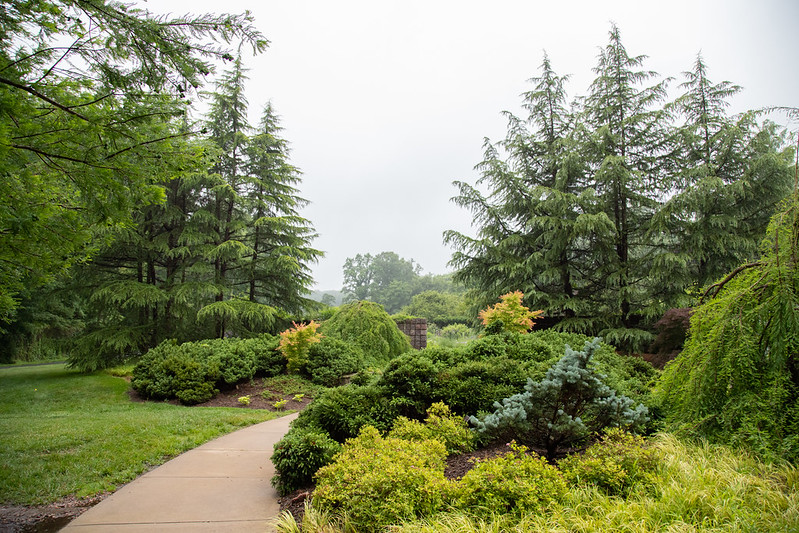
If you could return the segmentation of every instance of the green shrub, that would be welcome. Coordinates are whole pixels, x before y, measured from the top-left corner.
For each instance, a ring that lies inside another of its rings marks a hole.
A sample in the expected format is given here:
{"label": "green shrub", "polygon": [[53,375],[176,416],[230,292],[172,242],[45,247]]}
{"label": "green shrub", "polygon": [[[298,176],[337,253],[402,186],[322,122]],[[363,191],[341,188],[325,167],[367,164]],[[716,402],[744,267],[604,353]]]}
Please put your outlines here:
{"label": "green shrub", "polygon": [[353,376],[350,382],[354,385],[366,386],[367,385],[376,385],[382,376],[382,370],[376,367],[369,366],[358,371],[355,376]]}
{"label": "green shrub", "polygon": [[466,325],[466,324],[459,323],[455,324],[451,324],[447,326],[442,329],[440,335],[445,338],[452,340],[459,340],[467,338],[473,334],[473,330]]}
{"label": "green shrub", "polygon": [[336,338],[324,337],[320,342],[309,346],[307,361],[303,368],[303,372],[307,374],[314,383],[327,386],[334,386],[339,385],[343,376],[359,371],[363,366],[363,355],[359,348]]}
{"label": "green shrub", "polygon": [[382,438],[375,427],[365,427],[356,438],[348,441],[331,464],[321,468],[317,473],[317,484],[313,499],[313,506],[325,511],[341,514],[346,514],[355,530],[367,532],[381,531],[387,526],[401,521],[431,514],[443,508],[447,497],[449,484],[444,476],[444,460],[447,454],[444,445],[436,440],[422,441],[411,441],[394,438]]}
{"label": "green shrub", "polygon": [[609,494],[621,495],[626,493],[637,484],[645,484],[654,482],[658,464],[657,455],[642,437],[630,434],[618,428],[611,428],[605,432],[601,439],[592,445],[582,454],[570,456],[560,461],[558,465],[567,480],[576,484],[586,483],[596,485]]}
{"label": "green shrub", "polygon": [[257,338],[242,340],[241,342],[247,343],[251,348],[255,355],[255,367],[256,373],[266,377],[271,377],[276,376],[284,372],[286,368],[286,360],[278,349],[279,345],[279,337],[268,334],[263,334]]}
{"label": "green shrub", "polygon": [[[254,350],[245,342],[239,339],[216,339],[200,343],[209,345],[213,355],[207,357],[207,359],[216,361],[220,370],[220,378],[223,383],[233,385],[243,380],[253,377],[256,370],[256,359]],[[198,354],[195,358],[199,359],[203,356]]]}
{"label": "green shrub", "polygon": [[402,410],[405,415],[415,418],[422,416],[426,409],[434,400],[433,393],[436,387],[438,367],[421,352],[409,352],[391,360],[385,369],[378,384],[385,392],[386,396],[397,400],[402,399],[402,404],[407,407]]}
{"label": "green shrub", "polygon": [[511,443],[511,452],[498,457],[479,462],[455,486],[455,506],[475,514],[485,516],[508,514],[519,516],[527,514],[540,514],[556,505],[566,495],[567,485],[559,471],[537,455],[527,453],[527,448]]}
{"label": "green shrub", "polygon": [[317,397],[300,414],[298,418],[294,423],[294,427],[313,427],[323,430],[338,442],[343,442],[349,438],[355,437],[363,426],[368,425],[376,427],[382,431],[387,431],[398,414],[388,398],[383,395],[383,390],[375,386],[365,386],[348,385],[326,390]]}
{"label": "green shrub", "polygon": [[470,419],[480,434],[498,439],[514,438],[528,444],[545,447],[548,458],[552,459],[560,448],[577,445],[608,426],[640,427],[648,420],[646,407],[642,405],[634,406],[634,402],[625,396],[617,395],[615,391],[606,385],[589,364],[592,356],[599,347],[599,339],[586,343],[582,351],[576,352],[567,346],[563,357],[548,370],[544,379],[537,382],[529,379],[524,392],[504,399],[495,405],[495,412],[480,419],[474,417]]}
{"label": "green shrub", "polygon": [[474,445],[474,434],[469,428],[464,418],[453,415],[448,406],[441,402],[432,405],[427,411],[427,416],[423,423],[403,417],[399,417],[395,420],[391,430],[388,435],[390,437],[416,441],[431,440],[438,440],[444,444],[449,454],[456,454],[472,450]]}
{"label": "green shrub", "polygon": [[272,484],[281,495],[286,495],[293,491],[311,484],[314,476],[318,469],[330,463],[334,455],[340,451],[341,445],[322,431],[314,428],[293,428],[275,445],[271,459],[277,473],[272,479]]}
{"label": "green shrub", "polygon": [[380,305],[372,302],[360,301],[344,305],[339,308],[335,315],[324,323],[321,330],[325,336],[334,337],[357,346],[362,350],[367,364],[380,366],[397,356],[412,350],[408,337],[401,332],[396,323]]}
{"label": "green shrub", "polygon": [[201,403],[210,399],[219,392],[213,387],[221,375],[218,362],[198,359],[192,352],[196,351],[194,346],[177,345],[175,341],[165,341],[142,357],[134,368],[131,382],[134,389],[147,399],[169,399],[176,398],[185,404]]}
{"label": "green shrub", "polygon": [[481,411],[490,410],[494,402],[513,395],[522,391],[527,380],[528,372],[524,364],[506,357],[498,357],[485,360],[466,362],[440,372],[437,378],[434,396],[441,399],[455,411],[464,414],[475,414]]}

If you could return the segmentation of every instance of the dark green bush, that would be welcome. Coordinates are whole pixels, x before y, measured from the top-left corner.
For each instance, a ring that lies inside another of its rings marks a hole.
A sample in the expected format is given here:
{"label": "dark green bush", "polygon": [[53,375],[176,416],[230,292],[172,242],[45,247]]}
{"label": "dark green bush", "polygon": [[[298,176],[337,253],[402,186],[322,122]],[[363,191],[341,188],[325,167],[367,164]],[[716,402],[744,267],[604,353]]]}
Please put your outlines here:
{"label": "dark green bush", "polygon": [[378,385],[384,390],[387,397],[397,400],[402,399],[401,405],[406,406],[406,409],[401,409],[402,413],[413,418],[417,418],[424,414],[425,410],[434,400],[434,391],[436,386],[438,367],[421,352],[409,352],[392,360],[385,369]]}
{"label": "dark green bush", "polygon": [[266,377],[271,377],[276,376],[284,372],[286,368],[286,359],[278,350],[280,337],[268,334],[264,334],[256,338],[243,340],[241,342],[247,343],[252,349],[255,355],[255,366],[256,374],[262,375]]}
{"label": "dark green bush", "polygon": [[325,336],[338,338],[359,347],[363,352],[367,365],[383,365],[391,359],[412,349],[409,339],[399,329],[396,323],[380,305],[373,302],[361,301],[341,306],[335,314],[321,326],[321,332]]}
{"label": "dark green bush", "polygon": [[194,346],[177,345],[174,341],[165,341],[142,357],[133,369],[132,387],[145,398],[158,400],[176,398],[185,404],[195,404],[210,400],[218,391],[213,387],[221,375],[217,361],[197,358],[193,352],[197,351]]}
{"label": "dark green bush", "polygon": [[330,463],[334,455],[340,451],[341,445],[327,435],[324,431],[314,428],[293,428],[275,445],[271,459],[277,473],[272,479],[272,484],[281,495],[286,495],[300,488],[310,485],[317,470]]}
{"label": "dark green bush", "polygon": [[376,427],[382,431],[387,431],[398,414],[397,410],[393,407],[381,388],[374,386],[365,386],[348,385],[326,390],[301,412],[298,418],[294,423],[294,427],[311,427],[323,430],[338,442],[343,442],[349,438],[355,437],[363,426],[368,425]]}
{"label": "dark green bush", "polygon": [[[256,361],[255,352],[249,344],[239,339],[215,339],[199,342],[201,346],[209,345],[212,355],[206,355],[205,350],[196,353],[195,358],[199,360],[204,358],[209,361],[216,361],[220,371],[220,381],[227,385],[234,385],[242,380],[249,379],[256,373]],[[186,343],[187,348],[199,343]]]}
{"label": "dark green bush", "polygon": [[485,516],[511,514],[518,516],[542,513],[562,500],[567,490],[566,483],[558,470],[536,454],[528,454],[525,447],[511,444],[511,451],[505,455],[480,462],[456,484],[455,506],[474,514]]}
{"label": "dark green bush", "polygon": [[302,370],[316,384],[328,386],[334,386],[339,385],[343,376],[348,374],[355,373],[363,367],[363,354],[358,347],[336,338],[328,337],[323,337],[321,341],[310,346],[308,354],[308,359]]}
{"label": "dark green bush", "polygon": [[490,410],[495,402],[522,391],[528,377],[527,367],[524,363],[504,357],[497,357],[485,360],[466,362],[440,372],[435,385],[434,397],[442,400],[456,412],[463,414],[475,414],[481,411]]}
{"label": "dark green bush", "polygon": [[355,531],[368,532],[384,531],[386,526],[405,520],[428,515],[443,508],[448,494],[448,484],[444,474],[444,460],[447,454],[444,445],[436,440],[418,441],[381,437],[379,431],[373,427],[365,427],[356,438],[348,441],[334,461],[317,472],[317,484],[313,498],[313,505],[321,510],[338,514],[346,514]]}

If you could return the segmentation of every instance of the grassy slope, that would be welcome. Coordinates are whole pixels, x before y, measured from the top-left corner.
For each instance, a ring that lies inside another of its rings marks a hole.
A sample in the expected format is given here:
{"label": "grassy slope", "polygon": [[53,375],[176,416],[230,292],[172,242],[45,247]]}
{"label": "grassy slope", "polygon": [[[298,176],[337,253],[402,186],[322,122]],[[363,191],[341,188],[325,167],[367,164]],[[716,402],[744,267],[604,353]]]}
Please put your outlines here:
{"label": "grassy slope", "polygon": [[51,503],[69,495],[84,497],[111,490],[170,458],[220,435],[250,424],[274,418],[272,412],[229,408],[188,408],[159,403],[132,403],[127,396],[128,384],[125,380],[105,374],[84,375],[68,370],[62,365],[0,368],[0,503],[29,505]]}

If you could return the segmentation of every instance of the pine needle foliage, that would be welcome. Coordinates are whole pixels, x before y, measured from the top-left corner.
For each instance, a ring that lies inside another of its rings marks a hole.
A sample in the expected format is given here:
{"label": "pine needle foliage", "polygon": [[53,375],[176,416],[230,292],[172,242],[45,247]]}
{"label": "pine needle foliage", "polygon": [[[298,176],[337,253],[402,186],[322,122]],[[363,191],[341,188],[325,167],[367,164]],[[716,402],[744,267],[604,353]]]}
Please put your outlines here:
{"label": "pine needle foliage", "polygon": [[669,412],[670,420],[690,434],[705,436],[714,440],[744,445],[772,458],[799,459],[799,292],[799,200],[793,197],[773,219],[761,247],[762,255],[758,261],[743,265],[710,287],[706,294],[707,299],[692,315],[689,337],[681,354],[667,366],[655,393]]}

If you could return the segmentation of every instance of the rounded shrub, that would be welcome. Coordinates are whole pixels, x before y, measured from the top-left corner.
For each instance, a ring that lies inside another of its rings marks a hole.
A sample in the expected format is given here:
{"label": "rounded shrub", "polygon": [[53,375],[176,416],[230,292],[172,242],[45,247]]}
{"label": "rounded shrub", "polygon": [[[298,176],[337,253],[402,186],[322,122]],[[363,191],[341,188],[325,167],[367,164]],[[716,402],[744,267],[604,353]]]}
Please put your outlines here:
{"label": "rounded shrub", "polygon": [[365,386],[348,385],[325,390],[310,404],[301,412],[298,418],[294,423],[294,427],[311,427],[323,430],[338,442],[343,442],[349,438],[355,437],[363,426],[370,425],[378,428],[382,431],[387,431],[398,414],[388,398],[384,395],[382,389],[375,386]]}
{"label": "rounded shrub", "polygon": [[462,414],[475,414],[480,411],[491,410],[494,403],[522,391],[526,383],[528,374],[525,364],[505,357],[498,357],[485,360],[471,361],[459,364],[440,372],[437,378],[435,396],[441,399],[455,411]]}
{"label": "rounded shrub", "polygon": [[254,353],[255,357],[255,367],[256,373],[268,377],[277,376],[285,371],[287,362],[285,358],[278,349],[280,337],[268,334],[263,334],[258,337],[251,339],[241,340],[250,346]]}
{"label": "rounded shrub", "polygon": [[528,454],[527,448],[512,443],[510,452],[501,456],[479,462],[456,485],[454,502],[455,506],[474,514],[485,516],[496,514],[511,514],[517,516],[528,514],[539,514],[559,503],[567,492],[567,485],[560,472],[540,457],[533,453]]}
{"label": "rounded shrub", "polygon": [[370,301],[359,301],[341,306],[335,314],[322,325],[321,331],[325,336],[334,337],[357,346],[363,351],[367,363],[380,365],[384,364],[394,357],[412,350],[408,337],[401,332],[396,323],[380,305]]}
{"label": "rounded shrub", "polygon": [[567,481],[577,484],[592,484],[612,495],[621,495],[627,493],[637,484],[650,484],[655,480],[659,462],[655,450],[649,446],[643,437],[630,434],[619,428],[611,428],[604,433],[600,440],[593,444],[582,454],[570,456],[560,461],[558,465]]}
{"label": "rounded shrub", "polygon": [[430,359],[420,352],[409,352],[391,360],[385,369],[378,384],[385,392],[386,396],[401,401],[407,407],[405,414],[415,418],[421,416],[425,410],[434,400],[433,394],[436,384],[438,368]]}
{"label": "rounded shrub", "polygon": [[385,527],[406,520],[429,515],[444,508],[448,493],[449,484],[444,475],[444,460],[447,454],[444,445],[437,440],[414,441],[389,437],[383,439],[376,428],[368,426],[363,428],[357,438],[348,441],[332,463],[317,471],[317,484],[313,498],[313,506],[323,511],[341,515],[345,514],[355,530],[367,532],[383,531]]}
{"label": "rounded shrub", "polygon": [[358,347],[336,338],[328,337],[323,337],[320,342],[311,345],[308,352],[308,358],[302,370],[316,384],[328,386],[334,386],[339,385],[343,376],[359,371],[363,366],[363,353]]}
{"label": "rounded shrub", "polygon": [[293,428],[275,445],[271,459],[275,467],[276,475],[271,479],[272,484],[281,495],[286,495],[300,488],[310,485],[317,470],[330,463],[336,453],[340,451],[341,445],[323,431],[315,428]]}
{"label": "rounded shrub", "polygon": [[179,345],[174,341],[165,341],[142,357],[134,368],[131,383],[134,389],[146,398],[159,400],[176,398],[185,404],[201,403],[214,397],[218,392],[213,385],[220,379],[221,373],[217,361],[199,358],[192,352],[196,351],[194,346]]}
{"label": "rounded shrub", "polygon": [[449,454],[455,454],[473,450],[474,444],[474,434],[469,428],[464,418],[453,415],[448,406],[441,401],[432,405],[427,411],[427,416],[423,423],[416,420],[412,420],[401,416],[396,419],[388,436],[401,439],[421,441],[426,440],[438,440],[444,444]]}

